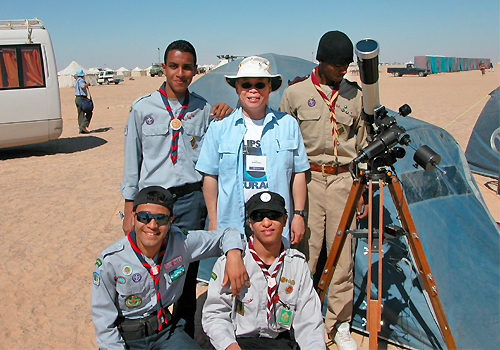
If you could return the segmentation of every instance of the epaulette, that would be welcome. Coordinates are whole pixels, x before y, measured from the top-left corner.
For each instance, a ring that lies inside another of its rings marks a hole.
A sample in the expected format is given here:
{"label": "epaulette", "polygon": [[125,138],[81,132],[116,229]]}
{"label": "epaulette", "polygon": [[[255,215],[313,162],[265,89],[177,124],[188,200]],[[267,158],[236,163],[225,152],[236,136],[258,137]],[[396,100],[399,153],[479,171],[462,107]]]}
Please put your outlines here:
{"label": "epaulette", "polygon": [[344,78],[344,79],[348,84],[353,86],[357,88],[360,91],[362,91],[362,89],[356,81],[351,81],[347,79]]}
{"label": "epaulette", "polygon": [[140,101],[146,98],[152,97],[151,96],[152,94],[150,93],[145,95],[144,95],[138,98],[133,102],[131,106],[131,111],[135,104],[136,104]]}
{"label": "epaulette", "polygon": [[102,253],[102,260],[103,260],[107,257],[122,251],[125,249],[125,245],[121,243],[116,243],[118,244],[114,244],[105,249]]}
{"label": "epaulette", "polygon": [[206,99],[200,95],[195,92],[190,92],[190,96],[195,97],[202,100],[203,101],[207,103],[208,103]]}
{"label": "epaulette", "polygon": [[295,249],[289,249],[287,253],[287,256],[290,258],[300,258],[306,261],[306,259],[305,255],[301,252]]}

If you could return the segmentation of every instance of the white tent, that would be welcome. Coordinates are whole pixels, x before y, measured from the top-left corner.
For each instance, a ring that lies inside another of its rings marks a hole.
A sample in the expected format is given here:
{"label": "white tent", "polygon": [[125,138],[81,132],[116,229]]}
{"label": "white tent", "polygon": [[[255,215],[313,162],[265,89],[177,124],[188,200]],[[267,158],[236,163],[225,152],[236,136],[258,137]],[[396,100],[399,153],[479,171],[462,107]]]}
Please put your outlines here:
{"label": "white tent", "polygon": [[117,74],[122,75],[125,77],[130,77],[131,75],[131,71],[123,66],[116,70]]}
{"label": "white tent", "polygon": [[142,76],[146,76],[147,74],[146,70],[142,69],[138,67],[135,67],[131,72],[131,76],[134,77]]}
{"label": "white tent", "polygon": [[60,71],[58,73],[59,88],[74,87],[75,81],[76,81],[75,77],[76,73],[80,68],[86,73],[85,80],[91,83],[91,85],[97,85],[97,75],[86,69],[77,62],[73,60],[67,67]]}

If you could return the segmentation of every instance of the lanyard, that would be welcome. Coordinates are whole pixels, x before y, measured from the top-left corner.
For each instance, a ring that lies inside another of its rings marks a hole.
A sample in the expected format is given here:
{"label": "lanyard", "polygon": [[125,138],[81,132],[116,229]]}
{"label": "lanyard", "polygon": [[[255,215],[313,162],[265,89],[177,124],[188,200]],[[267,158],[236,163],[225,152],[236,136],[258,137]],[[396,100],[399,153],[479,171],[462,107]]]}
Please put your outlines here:
{"label": "lanyard", "polygon": [[175,165],[177,161],[178,151],[178,142],[180,131],[181,126],[182,128],[182,119],[189,102],[189,91],[187,90],[181,110],[179,114],[176,119],[168,101],[168,97],[166,92],[164,88],[166,83],[164,83],[159,89],[163,102],[171,118],[170,125],[173,131],[172,137],[171,152],[170,156],[173,164]]}
{"label": "lanyard", "polygon": [[281,267],[283,263],[286,252],[283,248],[278,258],[278,261],[273,271],[269,273],[269,271],[254,249],[253,241],[254,237],[252,235],[248,243],[249,250],[256,263],[258,264],[265,276],[268,283],[267,308],[267,317],[269,321],[271,314],[273,314],[274,305],[279,299],[279,295],[276,293],[278,285],[276,281],[276,276]]}
{"label": "lanyard", "polygon": [[162,331],[163,325],[167,323],[165,317],[165,311],[162,305],[160,291],[160,268],[162,259],[165,254],[167,242],[165,238],[157,255],[154,261],[154,265],[152,266],[146,261],[143,254],[139,248],[136,243],[136,233],[133,229],[127,236],[130,243],[136,255],[139,260],[149,273],[153,280],[157,298],[157,302],[156,306],[157,310],[158,326],[158,331]]}
{"label": "lanyard", "polygon": [[321,88],[320,84],[317,78],[317,73],[318,67],[315,67],[312,72],[311,77],[312,82],[318,92],[325,102],[329,108],[330,114],[330,120],[332,129],[332,133],[334,144],[334,155],[337,159],[338,155],[338,151],[337,148],[339,144],[338,137],[339,139],[339,133],[337,127],[337,123],[335,113],[335,104],[339,94],[339,90],[333,90],[331,98],[328,98]]}

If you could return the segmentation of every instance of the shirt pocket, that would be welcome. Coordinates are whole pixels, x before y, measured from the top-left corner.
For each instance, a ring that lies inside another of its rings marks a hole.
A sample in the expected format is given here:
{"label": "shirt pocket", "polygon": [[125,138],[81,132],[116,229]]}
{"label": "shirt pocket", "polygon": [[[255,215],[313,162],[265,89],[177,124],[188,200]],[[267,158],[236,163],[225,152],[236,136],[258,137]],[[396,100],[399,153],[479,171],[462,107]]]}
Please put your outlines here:
{"label": "shirt pocket", "polygon": [[278,160],[277,164],[278,168],[278,172],[283,172],[287,173],[289,172],[293,172],[294,164],[294,158],[295,152],[298,147],[298,139],[277,139],[277,152]]}
{"label": "shirt pocket", "polygon": [[125,310],[132,310],[138,308],[143,305],[147,304],[149,302],[148,293],[149,288],[146,285],[146,277],[149,278],[151,277],[144,275],[139,283],[132,282],[132,276],[121,276],[117,277],[116,284],[117,298],[120,309]]}
{"label": "shirt pocket", "polygon": [[226,172],[236,173],[236,169],[238,161],[238,153],[239,143],[238,145],[231,143],[220,143],[218,149],[220,166],[219,164],[219,174]]}

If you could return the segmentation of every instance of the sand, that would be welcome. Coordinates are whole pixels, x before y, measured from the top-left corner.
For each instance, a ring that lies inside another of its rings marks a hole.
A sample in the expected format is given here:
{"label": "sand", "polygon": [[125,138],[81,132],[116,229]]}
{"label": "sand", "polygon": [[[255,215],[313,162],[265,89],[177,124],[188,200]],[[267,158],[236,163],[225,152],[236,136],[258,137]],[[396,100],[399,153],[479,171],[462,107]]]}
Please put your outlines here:
{"label": "sand", "polygon": [[[122,176],[123,156],[123,132],[130,105],[134,99],[158,88],[164,78],[139,77],[134,80],[126,80],[118,85],[96,86],[91,88],[95,109],[89,135],[79,135],[73,89],[60,89],[64,129],[60,139],[44,143],[0,150],[0,176],[2,180],[1,236],[2,258],[0,262],[0,294],[4,296],[5,304],[1,309],[0,349],[96,349],[96,344],[90,309],[90,299],[93,267],[97,255],[108,245],[122,236],[121,221],[116,212],[124,207],[119,188]],[[479,71],[437,74],[422,78],[411,76],[395,78],[385,73],[385,68],[381,66],[380,87],[381,102],[387,107],[395,110],[404,103],[409,103],[413,110],[412,116],[446,128],[464,150],[477,118],[487,100],[487,95],[500,84],[499,70],[481,75]],[[500,222],[499,198],[495,193],[497,183],[492,178],[475,177],[493,216]],[[357,338],[364,348],[368,349],[368,339]]]}

